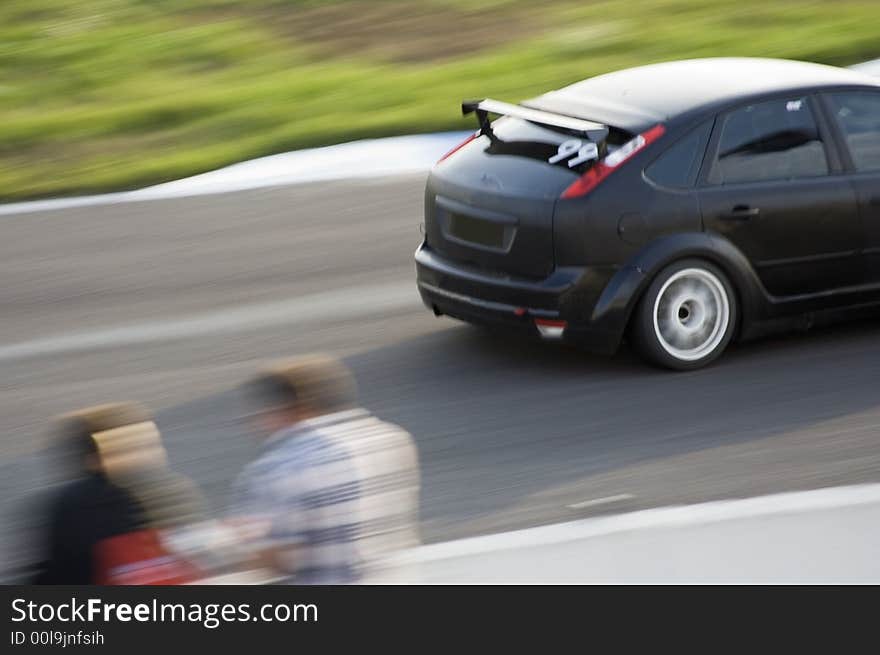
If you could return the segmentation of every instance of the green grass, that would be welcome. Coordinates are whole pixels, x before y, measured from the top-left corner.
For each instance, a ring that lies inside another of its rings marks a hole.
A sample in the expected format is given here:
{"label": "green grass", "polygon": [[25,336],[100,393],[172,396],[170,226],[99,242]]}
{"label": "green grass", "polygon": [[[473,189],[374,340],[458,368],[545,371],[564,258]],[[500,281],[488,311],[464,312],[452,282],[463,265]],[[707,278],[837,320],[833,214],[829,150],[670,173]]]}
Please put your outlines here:
{"label": "green grass", "polygon": [[601,72],[649,62],[698,56],[753,55],[803,59],[843,65],[880,56],[880,4],[875,0],[617,0],[541,3],[512,0],[432,0],[428,2],[378,2],[266,0],[2,0],[0,16],[0,200],[126,189],[182,177],[256,156],[365,137],[462,128],[459,106],[461,98],[488,95],[515,101]]}

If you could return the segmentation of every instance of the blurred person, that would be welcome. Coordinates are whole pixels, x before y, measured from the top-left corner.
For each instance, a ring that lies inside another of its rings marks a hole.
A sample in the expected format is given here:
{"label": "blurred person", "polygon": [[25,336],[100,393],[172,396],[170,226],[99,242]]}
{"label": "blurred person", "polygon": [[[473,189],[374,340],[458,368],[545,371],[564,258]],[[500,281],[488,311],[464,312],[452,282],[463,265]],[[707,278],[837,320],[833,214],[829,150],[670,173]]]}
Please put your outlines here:
{"label": "blurred person", "polygon": [[419,474],[417,451],[411,436],[401,428],[373,417],[367,410],[358,406],[355,380],[342,362],[327,356],[317,355],[282,363],[258,376],[246,388],[257,430],[264,439],[262,455],[245,469],[236,484],[237,504],[234,511],[240,526],[247,526],[259,561],[275,570],[282,582],[297,584],[344,584],[400,581],[406,573],[397,556],[419,543],[418,524]]}
{"label": "blurred person", "polygon": [[[34,580],[35,584],[88,584],[117,582],[110,570],[114,565],[145,571],[146,567],[138,565],[137,558],[155,554],[164,561],[169,560],[151,530],[165,530],[193,523],[205,517],[202,497],[192,482],[169,468],[158,428],[145,408],[135,403],[116,403],[84,409],[61,417],[58,426],[58,444],[75,479],[62,487],[50,502],[45,549],[46,558]],[[160,579],[166,582],[176,580],[167,566]],[[143,576],[128,579],[132,584],[145,580]]]}

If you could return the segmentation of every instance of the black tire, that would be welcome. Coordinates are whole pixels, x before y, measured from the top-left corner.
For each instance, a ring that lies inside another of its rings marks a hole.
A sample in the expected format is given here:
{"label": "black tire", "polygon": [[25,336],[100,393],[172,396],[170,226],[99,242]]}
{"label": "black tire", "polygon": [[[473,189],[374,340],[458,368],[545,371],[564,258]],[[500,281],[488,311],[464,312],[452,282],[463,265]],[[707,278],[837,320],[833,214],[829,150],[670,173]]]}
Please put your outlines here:
{"label": "black tire", "polygon": [[643,294],[632,316],[630,333],[634,347],[645,360],[657,366],[675,370],[694,370],[708,365],[723,353],[732,339],[737,325],[739,308],[735,291],[725,274],[717,267],[706,261],[698,259],[686,259],[669,265],[658,274]]}

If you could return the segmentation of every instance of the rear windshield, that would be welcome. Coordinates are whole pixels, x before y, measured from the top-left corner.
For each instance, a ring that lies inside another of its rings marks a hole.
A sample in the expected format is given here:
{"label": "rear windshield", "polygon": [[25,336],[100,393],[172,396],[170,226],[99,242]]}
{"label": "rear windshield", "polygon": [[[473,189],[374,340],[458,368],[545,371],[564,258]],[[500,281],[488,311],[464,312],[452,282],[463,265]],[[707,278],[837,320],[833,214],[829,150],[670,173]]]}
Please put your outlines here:
{"label": "rear windshield", "polygon": [[541,125],[515,117],[502,117],[492,123],[492,131],[490,147],[485,152],[491,155],[506,155],[531,158],[578,173],[584,172],[596,161],[603,158],[633,138],[632,134],[610,126],[607,137],[599,142],[592,141],[585,136],[554,127]]}

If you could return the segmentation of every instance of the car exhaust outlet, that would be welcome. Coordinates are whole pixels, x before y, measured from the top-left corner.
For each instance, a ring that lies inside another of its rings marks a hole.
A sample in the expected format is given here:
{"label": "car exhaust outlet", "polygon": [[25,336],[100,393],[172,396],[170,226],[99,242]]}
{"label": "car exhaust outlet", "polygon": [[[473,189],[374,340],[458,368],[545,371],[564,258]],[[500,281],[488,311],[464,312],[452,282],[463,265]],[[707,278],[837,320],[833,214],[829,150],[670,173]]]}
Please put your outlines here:
{"label": "car exhaust outlet", "polygon": [[535,319],[534,323],[542,338],[549,339],[561,339],[567,326],[567,322],[559,320],[539,319]]}

